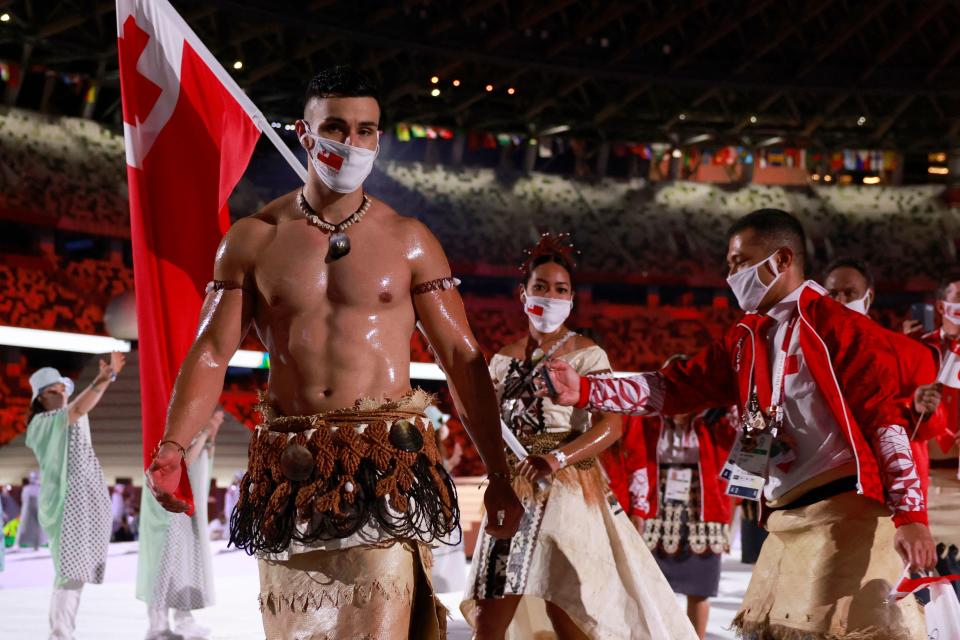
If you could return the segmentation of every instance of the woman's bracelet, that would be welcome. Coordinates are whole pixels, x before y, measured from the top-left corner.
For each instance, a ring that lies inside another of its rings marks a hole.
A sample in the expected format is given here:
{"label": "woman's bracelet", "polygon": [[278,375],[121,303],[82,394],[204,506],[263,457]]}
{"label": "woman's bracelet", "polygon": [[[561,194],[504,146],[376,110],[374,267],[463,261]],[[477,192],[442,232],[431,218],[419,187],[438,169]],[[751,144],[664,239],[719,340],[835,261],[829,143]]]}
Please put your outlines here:
{"label": "woman's bracelet", "polygon": [[488,480],[503,480],[507,482],[511,482],[511,476],[509,472],[492,472],[487,474]]}
{"label": "woman's bracelet", "polygon": [[560,469],[566,468],[568,456],[564,452],[559,449],[555,449],[549,453],[557,460]]}

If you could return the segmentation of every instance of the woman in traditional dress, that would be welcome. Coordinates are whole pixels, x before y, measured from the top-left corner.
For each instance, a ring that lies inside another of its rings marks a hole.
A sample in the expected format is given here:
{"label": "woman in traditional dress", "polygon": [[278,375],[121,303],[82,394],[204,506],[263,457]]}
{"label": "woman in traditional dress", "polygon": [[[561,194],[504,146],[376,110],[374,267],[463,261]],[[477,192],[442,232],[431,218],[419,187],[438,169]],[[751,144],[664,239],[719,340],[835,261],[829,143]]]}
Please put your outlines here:
{"label": "woman in traditional dress", "polygon": [[[147,603],[149,623],[146,640],[162,640],[182,637],[207,638],[211,630],[198,624],[190,611],[214,605],[212,562],[208,529],[208,504],[210,477],[215,439],[224,418],[223,411],[218,410],[187,448],[184,459],[194,500],[194,513],[189,517],[164,510],[149,491],[143,491],[141,500],[140,543],[136,597]],[[170,624],[171,609],[173,614],[173,630]]]}
{"label": "woman in traditional dress", "polygon": [[620,436],[620,417],[602,414],[594,416],[534,396],[534,380],[546,360],[560,357],[584,375],[611,372],[606,353],[592,341],[569,330],[565,323],[572,309],[574,254],[567,235],[544,235],[522,268],[523,282],[518,293],[529,320],[529,335],[503,348],[489,364],[500,402],[502,419],[530,455],[515,465],[514,489],[525,503],[525,514],[519,531],[511,540],[497,540],[482,532],[478,539],[462,610],[481,640],[502,640],[510,627],[510,638],[532,638],[550,629],[561,639],[695,639],[695,634],[646,546],[604,481],[594,458]]}
{"label": "woman in traditional dress", "polygon": [[51,640],[72,639],[82,588],[85,583],[102,584],[112,525],[111,504],[101,466],[92,447],[88,414],[100,401],[106,389],[124,367],[125,357],[120,353],[112,353],[109,363],[101,359],[99,373],[91,384],[70,401],[75,384],[52,367],[41,368],[30,377],[33,394],[28,419],[26,443],[38,460],[42,477],[38,518],[49,540],[51,556],[55,564],[55,580],[50,609]]}

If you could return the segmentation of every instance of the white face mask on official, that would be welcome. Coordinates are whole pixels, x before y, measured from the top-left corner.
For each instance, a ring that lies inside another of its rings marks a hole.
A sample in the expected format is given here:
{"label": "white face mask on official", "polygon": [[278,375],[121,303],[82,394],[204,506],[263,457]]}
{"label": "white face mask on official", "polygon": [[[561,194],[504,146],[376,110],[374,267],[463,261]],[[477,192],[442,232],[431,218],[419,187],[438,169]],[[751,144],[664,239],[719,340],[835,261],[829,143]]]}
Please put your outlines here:
{"label": "white face mask on official", "polygon": [[[776,255],[776,251],[766,259],[750,267],[745,268],[727,277],[727,283],[731,288],[742,310],[748,312],[757,310],[766,294],[783,274],[776,272],[776,264],[773,260]],[[760,280],[759,269],[770,261],[772,269],[776,274],[770,284],[765,284]]]}
{"label": "white face mask on official", "polygon": [[861,298],[844,303],[844,306],[851,310],[863,315],[867,315],[870,295],[869,292]]}
{"label": "white face mask on official", "polygon": [[[379,150],[379,144],[374,150],[352,146],[324,138],[307,130],[300,139],[320,179],[328,188],[338,193],[352,193],[360,187],[371,172]],[[314,142],[309,150],[304,142],[307,137]]]}
{"label": "white face mask on official", "polygon": [[542,333],[552,333],[562,326],[571,313],[573,304],[572,300],[560,299],[523,295],[524,310],[534,327]]}
{"label": "white face mask on official", "polygon": [[943,315],[946,319],[955,324],[960,324],[960,303],[950,303],[943,301]]}

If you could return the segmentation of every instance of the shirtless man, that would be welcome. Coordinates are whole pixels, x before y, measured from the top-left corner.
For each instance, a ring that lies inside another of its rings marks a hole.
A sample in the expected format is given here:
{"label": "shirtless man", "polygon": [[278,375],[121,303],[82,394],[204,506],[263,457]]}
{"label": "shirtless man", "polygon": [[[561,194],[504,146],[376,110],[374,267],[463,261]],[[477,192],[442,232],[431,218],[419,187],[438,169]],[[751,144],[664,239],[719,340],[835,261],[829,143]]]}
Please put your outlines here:
{"label": "shirtless man", "polygon": [[[494,393],[484,359],[471,332],[443,250],[429,230],[417,220],[401,216],[362,189],[378,149],[380,108],[375,87],[352,69],[336,66],[317,75],[309,84],[303,119],[296,123],[297,134],[310,157],[308,183],[232,226],[219,248],[196,339],[183,364],[173,392],[165,434],[147,474],[155,497],[170,511],[186,511],[188,504],[174,496],[180,477],[182,449],[204,425],[220,396],[227,364],[252,324],[271,357],[266,420],[256,431],[231,533],[232,542],[260,556],[261,604],[267,637],[372,637],[381,638],[442,637],[443,615],[429,585],[429,542],[458,527],[454,488],[426,434],[426,394],[410,392],[410,336],[419,320],[459,399],[463,417],[491,478],[484,497],[492,535],[509,539],[518,527],[523,508],[511,489]],[[348,230],[326,228],[352,220]]]}

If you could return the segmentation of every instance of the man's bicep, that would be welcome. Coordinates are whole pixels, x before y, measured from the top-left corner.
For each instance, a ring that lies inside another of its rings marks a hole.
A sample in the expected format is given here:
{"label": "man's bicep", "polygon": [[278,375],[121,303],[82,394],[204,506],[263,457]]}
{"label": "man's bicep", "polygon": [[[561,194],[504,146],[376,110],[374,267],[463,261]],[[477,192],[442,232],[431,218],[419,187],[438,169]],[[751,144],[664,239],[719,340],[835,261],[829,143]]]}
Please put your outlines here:
{"label": "man's bicep", "polygon": [[452,288],[413,294],[413,302],[418,320],[431,346],[442,360],[449,355],[451,350],[460,347],[475,348],[476,342],[469,325],[463,303],[458,291]]}

